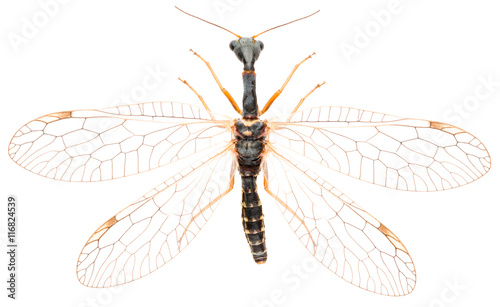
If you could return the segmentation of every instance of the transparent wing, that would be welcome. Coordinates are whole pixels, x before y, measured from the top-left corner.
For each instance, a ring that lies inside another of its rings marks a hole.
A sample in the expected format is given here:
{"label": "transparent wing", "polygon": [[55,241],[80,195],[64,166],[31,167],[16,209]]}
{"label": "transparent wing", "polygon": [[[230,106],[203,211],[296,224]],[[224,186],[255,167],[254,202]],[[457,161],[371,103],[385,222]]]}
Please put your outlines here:
{"label": "transparent wing", "polygon": [[282,156],[270,147],[263,168],[265,189],[278,203],[285,218],[304,246],[323,264],[337,275],[354,285],[375,293],[394,296],[406,295],[412,291],[416,282],[416,274],[413,262],[406,249],[399,239],[386,227],[358,206],[350,199],[327,182],[298,163]]}
{"label": "transparent wing", "polygon": [[152,102],[95,110],[83,110],[54,113],[43,116],[28,123],[16,132],[9,146],[9,155],[19,165],[32,172],[42,176],[65,181],[98,181],[118,178],[150,170],[204,150],[217,151],[227,145],[231,138],[230,127],[231,121],[226,118],[217,118],[206,110],[187,104],[172,102]]}
{"label": "transparent wing", "polygon": [[236,165],[234,153],[230,146],[222,152],[207,157],[197,164],[189,167],[164,182],[110,219],[97,229],[84,246],[77,263],[77,277],[83,285],[91,287],[106,287],[120,285],[144,277],[168,262],[185,248],[202,228],[215,210],[220,199],[228,193],[233,187]]}
{"label": "transparent wing", "polygon": [[270,121],[271,132],[269,141],[274,147],[283,152],[292,151],[330,168],[356,178],[372,183],[401,190],[420,191],[432,191],[453,188],[472,182],[485,174],[491,166],[490,157],[484,145],[474,136],[459,128],[443,123],[421,120],[401,118],[357,109],[342,107],[318,107],[295,113],[291,118],[277,118]]}

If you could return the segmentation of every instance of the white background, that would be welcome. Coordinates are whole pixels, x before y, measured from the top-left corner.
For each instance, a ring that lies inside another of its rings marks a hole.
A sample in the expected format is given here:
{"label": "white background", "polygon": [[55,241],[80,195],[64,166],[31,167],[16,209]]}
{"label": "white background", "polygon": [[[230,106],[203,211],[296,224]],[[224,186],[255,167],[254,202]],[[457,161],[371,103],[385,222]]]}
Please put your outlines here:
{"label": "white background", "polygon": [[[315,261],[301,245],[280,214],[272,199],[262,191],[270,260],[259,267],[252,260],[241,226],[240,191],[236,188],[221,204],[218,211],[193,243],[178,257],[152,275],[118,289],[93,289],[82,286],[75,276],[75,266],[79,251],[92,232],[107,219],[170,175],[169,167],[123,179],[100,183],[69,183],[52,181],[27,172],[11,161],[7,154],[7,144],[17,129],[30,120],[50,112],[88,108],[100,108],[126,103],[122,96],[136,93],[130,102],[169,100],[200,104],[188,88],[175,79],[180,75],[192,84],[215,112],[235,115],[202,62],[188,52],[191,47],[209,60],[225,86],[239,102],[242,90],[241,77],[242,65],[227,47],[234,36],[175,11],[173,1],[68,1],[43,23],[42,1],[3,1],[0,7],[0,85],[0,99],[3,109],[1,136],[1,193],[4,204],[9,193],[17,196],[19,205],[19,284],[17,301],[7,300],[3,289],[1,297],[2,306],[89,306],[364,306],[492,306],[498,299],[500,265],[499,230],[499,172],[496,163],[500,157],[500,141],[498,135],[500,87],[493,87],[491,97],[470,103],[481,78],[500,80],[499,2],[495,1],[399,1],[399,9],[377,34],[374,13],[387,9],[390,1],[195,0],[180,4],[183,9],[221,25],[243,36],[250,36],[271,27],[321,9],[321,13],[307,20],[261,35],[265,48],[256,66],[260,106],[277,90],[295,64],[313,51],[318,54],[300,68],[274,107],[275,114],[289,109],[316,84],[323,81],[328,82],[306,101],[307,106],[342,105],[407,117],[431,119],[455,124],[477,136],[492,154],[493,168],[485,177],[467,186],[443,192],[423,193],[393,191],[332,173],[331,182],[386,225],[401,238],[413,257],[418,274],[416,290],[408,296],[396,298],[373,294],[346,283]],[[354,45],[357,28],[365,32],[368,25],[371,39],[348,59],[342,51],[341,43]],[[42,21],[36,33],[17,46],[8,37],[22,34],[23,24],[37,16]],[[139,92],[148,67],[167,73],[155,89]],[[2,207],[0,234],[5,247],[5,204]],[[6,275],[7,256],[2,251],[0,261],[2,281]],[[294,266],[307,273],[295,275]],[[463,107],[468,107],[460,114],[454,109]]]}

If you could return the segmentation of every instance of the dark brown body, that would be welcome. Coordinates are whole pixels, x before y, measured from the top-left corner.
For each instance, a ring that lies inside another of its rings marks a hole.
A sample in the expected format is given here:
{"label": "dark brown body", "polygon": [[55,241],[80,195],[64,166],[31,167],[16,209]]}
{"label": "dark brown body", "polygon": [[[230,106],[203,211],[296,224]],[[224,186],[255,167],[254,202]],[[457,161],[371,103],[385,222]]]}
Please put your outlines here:
{"label": "dark brown body", "polygon": [[259,111],[257,103],[256,90],[256,77],[254,65],[263,47],[263,43],[252,38],[240,38],[231,42],[230,48],[244,65],[243,78],[244,91],[243,95],[242,114],[242,119],[236,119],[233,128],[235,147],[237,153],[239,170],[242,180],[242,212],[243,228],[255,262],[259,263],[264,263],[267,259],[267,254],[262,206],[257,190],[256,180],[261,168],[262,160],[267,140],[267,126],[266,121],[259,120]]}
{"label": "dark brown body", "polygon": [[262,206],[259,196],[257,192],[256,180],[261,168],[262,158],[267,138],[267,127],[266,122],[259,119],[255,119],[251,120],[242,118],[235,121],[234,130],[235,146],[238,159],[239,170],[242,180],[242,214],[243,226],[247,240],[250,246],[254,260],[258,263],[264,263],[267,258],[267,254]]}

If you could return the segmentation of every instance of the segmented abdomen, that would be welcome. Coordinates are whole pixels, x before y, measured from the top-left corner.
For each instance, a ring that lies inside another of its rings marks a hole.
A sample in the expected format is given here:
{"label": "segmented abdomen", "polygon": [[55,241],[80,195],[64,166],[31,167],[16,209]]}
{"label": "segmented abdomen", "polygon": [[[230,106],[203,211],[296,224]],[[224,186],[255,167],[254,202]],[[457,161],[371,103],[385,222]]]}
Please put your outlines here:
{"label": "segmented abdomen", "polygon": [[257,191],[256,182],[256,176],[242,176],[242,214],[243,226],[247,240],[249,244],[254,261],[259,264],[264,263],[267,259],[267,250],[265,242],[265,234],[262,207]]}

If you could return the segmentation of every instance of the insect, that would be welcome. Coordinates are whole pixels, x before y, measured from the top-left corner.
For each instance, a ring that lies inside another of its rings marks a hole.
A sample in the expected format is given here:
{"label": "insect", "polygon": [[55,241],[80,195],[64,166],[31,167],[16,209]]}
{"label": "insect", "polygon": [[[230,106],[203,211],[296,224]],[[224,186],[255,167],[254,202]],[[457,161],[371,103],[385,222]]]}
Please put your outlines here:
{"label": "insect", "polygon": [[218,85],[240,118],[234,119],[212,113],[201,96],[202,108],[178,102],[152,102],[94,110],[82,110],[58,112],[39,117],[20,128],[11,140],[8,153],[16,163],[33,173],[57,180],[77,182],[111,180],[147,171],[184,159],[197,160],[166,180],[101,225],[89,238],[82,250],[77,263],[77,276],[81,284],[92,287],[108,287],[127,283],[150,274],[179,254],[194,238],[212,215],[222,198],[233,189],[237,170],[242,182],[242,221],[245,235],[255,263],[265,263],[267,255],[262,206],[257,189],[257,177],[262,174],[264,181],[264,190],[274,198],[285,218],[304,246],[327,268],[350,283],[372,292],[393,296],[406,295],[414,289],[416,281],[414,264],[406,248],[397,236],[326,180],[315,173],[312,165],[320,166],[375,184],[401,190],[422,191],[444,190],[464,185],[482,177],[490,169],[490,157],[484,145],[476,138],[462,129],[444,123],[398,117],[346,107],[319,107],[298,111],[303,102],[321,83],[300,100],[290,115],[268,119],[261,119],[281,93],[298,67],[310,57],[297,64],[281,87],[260,110],[257,103],[255,64],[264,46],[256,37],[272,29],[250,37],[238,37],[230,43],[230,48],[244,65],[243,76],[244,91],[242,109],[221,84],[208,62],[195,53],[208,66]]}

